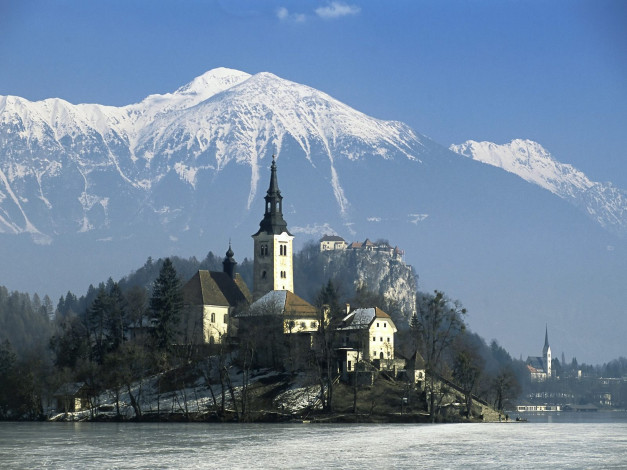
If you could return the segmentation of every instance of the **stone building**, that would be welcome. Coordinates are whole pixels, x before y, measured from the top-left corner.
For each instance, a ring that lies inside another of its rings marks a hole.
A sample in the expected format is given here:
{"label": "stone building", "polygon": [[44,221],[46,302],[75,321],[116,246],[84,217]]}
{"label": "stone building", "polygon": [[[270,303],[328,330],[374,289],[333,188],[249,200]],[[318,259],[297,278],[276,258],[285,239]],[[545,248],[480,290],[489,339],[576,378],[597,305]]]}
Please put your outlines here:
{"label": "stone building", "polygon": [[229,245],[223,264],[223,272],[199,270],[182,288],[184,303],[181,324],[182,328],[180,341],[184,344],[218,344],[225,340],[227,334],[235,334],[235,327],[233,317],[236,312],[246,309],[251,301],[251,295],[245,283],[239,274],[235,273],[236,262],[233,257],[234,253]]}

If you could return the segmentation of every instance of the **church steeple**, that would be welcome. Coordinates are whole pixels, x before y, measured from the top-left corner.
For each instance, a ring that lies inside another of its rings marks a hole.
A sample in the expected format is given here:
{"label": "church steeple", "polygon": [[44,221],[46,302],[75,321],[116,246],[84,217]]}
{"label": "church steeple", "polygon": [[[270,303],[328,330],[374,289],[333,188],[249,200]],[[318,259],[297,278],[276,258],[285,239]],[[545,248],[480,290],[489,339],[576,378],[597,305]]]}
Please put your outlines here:
{"label": "church steeple", "polygon": [[287,224],[283,218],[282,209],[282,197],[280,189],[279,190],[275,155],[274,154],[271,166],[271,173],[270,184],[265,199],[265,212],[264,217],[260,223],[260,229],[255,235],[265,232],[270,235],[277,235],[285,232],[291,235],[287,229]]}
{"label": "church steeple", "polygon": [[548,325],[546,325],[545,332],[545,342],[543,350],[543,358],[545,371],[548,379],[552,376],[552,363],[551,350],[549,345],[548,336]]}
{"label": "church steeple", "polygon": [[283,217],[282,208],[282,196],[278,184],[276,160],[274,155],[271,166],[270,184],[265,198],[265,212],[258,231],[252,236],[254,241],[253,288],[253,299],[255,300],[273,290],[288,290],[293,292],[293,282],[292,245],[293,237],[287,229],[287,224]]}

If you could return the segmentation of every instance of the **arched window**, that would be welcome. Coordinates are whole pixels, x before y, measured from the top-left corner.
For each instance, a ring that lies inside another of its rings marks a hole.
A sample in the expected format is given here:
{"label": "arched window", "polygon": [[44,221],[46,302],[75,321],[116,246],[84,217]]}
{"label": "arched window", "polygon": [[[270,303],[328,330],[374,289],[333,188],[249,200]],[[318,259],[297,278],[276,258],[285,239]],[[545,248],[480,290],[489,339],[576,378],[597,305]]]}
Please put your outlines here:
{"label": "arched window", "polygon": [[262,272],[261,277],[262,279],[266,279],[267,274],[265,270],[263,271]]}
{"label": "arched window", "polygon": [[382,352],[380,352],[380,359],[384,359],[384,353]]}
{"label": "arched window", "polygon": [[211,322],[214,323],[215,323],[215,313],[212,312],[211,315]]}

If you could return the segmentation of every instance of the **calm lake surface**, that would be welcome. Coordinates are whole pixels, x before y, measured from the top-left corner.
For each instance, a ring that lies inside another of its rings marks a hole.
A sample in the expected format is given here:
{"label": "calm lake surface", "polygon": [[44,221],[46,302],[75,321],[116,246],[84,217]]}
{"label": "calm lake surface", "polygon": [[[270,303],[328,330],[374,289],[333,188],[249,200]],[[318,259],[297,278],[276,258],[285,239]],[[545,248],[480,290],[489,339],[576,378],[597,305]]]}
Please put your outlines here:
{"label": "calm lake surface", "polygon": [[120,423],[0,423],[0,468],[19,469],[30,468],[125,469],[200,468],[240,469],[257,468],[374,468],[378,469],[399,468],[627,468],[627,413],[616,413],[523,415],[530,421],[526,423],[357,425],[281,424]]}

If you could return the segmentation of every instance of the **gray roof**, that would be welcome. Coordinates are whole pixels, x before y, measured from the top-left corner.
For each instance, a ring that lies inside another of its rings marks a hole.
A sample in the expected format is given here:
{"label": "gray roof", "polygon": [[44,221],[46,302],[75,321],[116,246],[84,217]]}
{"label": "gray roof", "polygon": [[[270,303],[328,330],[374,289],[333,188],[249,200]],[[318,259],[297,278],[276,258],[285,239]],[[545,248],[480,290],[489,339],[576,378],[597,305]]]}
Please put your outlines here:
{"label": "gray roof", "polygon": [[317,309],[306,301],[290,291],[286,290],[275,290],[269,292],[251,304],[247,312],[243,312],[238,316],[262,316],[277,315],[301,317],[306,316],[317,318],[318,314]]}
{"label": "gray roof", "polygon": [[335,235],[324,235],[321,239],[320,241],[322,242],[327,241],[340,241],[345,242],[345,241],[342,237]]}
{"label": "gray roof", "polygon": [[377,317],[378,318],[388,320],[394,330],[397,330],[390,316],[386,313],[377,307],[371,307],[369,308],[359,308],[354,310],[342,319],[341,325],[338,330],[368,329]]}
{"label": "gray roof", "polygon": [[544,371],[544,359],[541,357],[535,357],[529,356],[527,359],[526,364],[531,366],[535,369],[536,369],[540,371]]}

